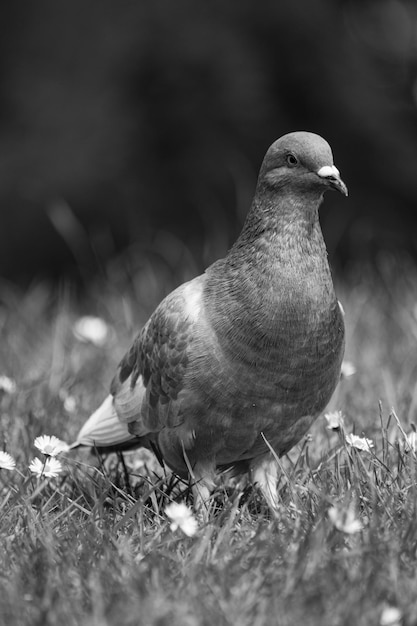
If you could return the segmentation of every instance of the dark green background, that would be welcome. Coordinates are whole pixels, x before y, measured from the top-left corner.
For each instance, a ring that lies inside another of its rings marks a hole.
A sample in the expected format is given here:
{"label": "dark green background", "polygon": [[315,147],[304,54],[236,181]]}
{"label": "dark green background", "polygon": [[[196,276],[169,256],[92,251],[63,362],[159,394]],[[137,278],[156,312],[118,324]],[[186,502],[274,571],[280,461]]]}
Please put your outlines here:
{"label": "dark green background", "polygon": [[337,194],[327,197],[322,212],[323,227],[334,266],[344,270],[357,262],[377,259],[382,251],[417,252],[417,3],[391,0],[366,1],[306,0],[283,2],[268,0],[154,0],[150,1],[70,0],[25,0],[0,5],[0,275],[24,284],[38,276],[93,275],[123,249],[151,244],[161,230],[185,246],[200,268],[225,251],[237,234],[250,203],[260,163],[271,141],[291,130],[310,130],[323,135],[332,145],[336,163],[351,193],[348,201]]}

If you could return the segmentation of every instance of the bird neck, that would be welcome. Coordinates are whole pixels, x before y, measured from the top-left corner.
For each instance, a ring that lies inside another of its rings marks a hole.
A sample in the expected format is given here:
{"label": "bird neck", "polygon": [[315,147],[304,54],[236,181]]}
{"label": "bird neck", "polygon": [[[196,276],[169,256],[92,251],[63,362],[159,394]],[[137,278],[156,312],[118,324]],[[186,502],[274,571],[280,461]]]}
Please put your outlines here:
{"label": "bird neck", "polygon": [[[254,344],[264,345],[275,342],[285,329],[291,334],[304,333],[309,324],[316,324],[318,318],[327,317],[329,309],[334,306],[335,297],[326,250],[318,218],[318,209],[322,197],[310,198],[305,204],[292,197],[262,194],[262,200],[255,199],[240,236],[225,258],[213,264],[207,271],[206,287],[207,307],[214,327],[219,337],[239,343],[238,336],[245,342],[253,340]],[[262,328],[262,342],[258,337]]]}
{"label": "bird neck", "polygon": [[322,255],[327,256],[318,217],[318,210],[323,198],[322,194],[313,193],[309,197],[290,194],[286,194],[284,190],[277,191],[268,189],[258,189],[240,235],[226,257],[229,266],[236,267],[243,264],[246,269],[260,270],[264,273],[268,273],[268,268],[274,273],[278,266],[299,266],[308,261],[308,257]]}

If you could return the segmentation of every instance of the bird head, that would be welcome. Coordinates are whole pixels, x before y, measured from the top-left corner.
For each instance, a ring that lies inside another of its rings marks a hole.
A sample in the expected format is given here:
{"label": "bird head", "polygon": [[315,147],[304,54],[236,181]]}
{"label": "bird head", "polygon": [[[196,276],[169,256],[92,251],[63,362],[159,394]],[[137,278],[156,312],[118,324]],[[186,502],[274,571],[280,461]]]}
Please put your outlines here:
{"label": "bird head", "polygon": [[340,191],[343,195],[348,196],[348,190],[341,178],[339,171],[334,165],[332,152],[328,143],[319,135],[304,131],[299,131],[284,135],[270,146],[266,154],[260,171],[259,182],[266,185],[274,190],[285,189],[302,193],[314,193],[321,196],[328,188]]}

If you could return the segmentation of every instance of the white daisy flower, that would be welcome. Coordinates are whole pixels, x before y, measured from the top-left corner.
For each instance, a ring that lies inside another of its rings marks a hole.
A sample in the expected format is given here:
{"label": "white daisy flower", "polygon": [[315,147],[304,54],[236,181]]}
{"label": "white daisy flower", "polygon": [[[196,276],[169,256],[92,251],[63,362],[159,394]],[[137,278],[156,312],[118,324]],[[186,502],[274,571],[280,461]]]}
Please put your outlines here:
{"label": "white daisy flower", "polygon": [[75,412],[77,408],[77,399],[73,396],[68,393],[66,389],[63,388],[59,390],[59,397],[63,404],[63,406],[66,412],[71,413]]}
{"label": "white daisy flower", "polygon": [[404,445],[404,451],[407,452],[414,451],[412,452],[417,452],[417,433],[414,431],[410,432],[407,436],[406,434]]}
{"label": "white daisy flower", "polygon": [[386,606],[383,610],[380,619],[380,626],[401,626],[403,616],[402,612],[399,608],[391,606]]}
{"label": "white daisy flower", "polygon": [[170,526],[171,530],[176,531],[179,527],[187,536],[191,537],[194,536],[198,529],[197,521],[194,517],[191,510],[183,503],[172,502],[165,509],[166,515],[172,520]]}
{"label": "white daisy flower", "polygon": [[0,375],[0,391],[2,391],[6,394],[11,395],[15,393],[16,391],[16,384],[14,380],[4,375]]}
{"label": "white daisy flower", "polygon": [[327,423],[326,428],[330,430],[340,430],[344,425],[342,413],[341,411],[335,411],[324,414],[324,418],[326,419]]}
{"label": "white daisy flower", "polygon": [[73,332],[76,338],[85,343],[91,342],[93,344],[100,347],[106,343],[109,333],[109,328],[105,321],[98,317],[90,316],[83,316],[77,320],[73,327]]}
{"label": "white daisy flower", "polygon": [[11,471],[15,469],[16,465],[16,463],[14,459],[9,453],[2,451],[0,451],[0,469],[5,469]]}
{"label": "white daisy flower", "polygon": [[29,468],[31,472],[35,474],[39,477],[43,476],[48,478],[56,477],[62,470],[62,466],[59,460],[51,457],[52,458],[48,458],[43,462],[38,458],[36,458],[30,463]]}
{"label": "white daisy flower", "polygon": [[39,449],[43,454],[50,457],[54,457],[63,452],[68,451],[69,447],[68,444],[62,441],[55,436],[43,435],[36,438],[34,442],[35,447]]}
{"label": "white daisy flower", "polygon": [[63,404],[65,411],[69,413],[73,413],[76,411],[77,407],[77,400],[73,396],[69,395],[64,399]]}
{"label": "white daisy flower", "polygon": [[372,440],[352,434],[347,434],[345,438],[346,442],[351,446],[356,448],[356,449],[369,452],[375,446]]}
{"label": "white daisy flower", "polygon": [[346,378],[350,377],[356,373],[356,369],[352,362],[347,361],[343,361],[341,367],[341,374],[342,378]]}
{"label": "white daisy flower", "polygon": [[360,520],[355,517],[355,513],[352,506],[346,510],[336,507],[331,507],[328,512],[329,517],[336,529],[347,534],[355,534],[363,529],[363,525]]}

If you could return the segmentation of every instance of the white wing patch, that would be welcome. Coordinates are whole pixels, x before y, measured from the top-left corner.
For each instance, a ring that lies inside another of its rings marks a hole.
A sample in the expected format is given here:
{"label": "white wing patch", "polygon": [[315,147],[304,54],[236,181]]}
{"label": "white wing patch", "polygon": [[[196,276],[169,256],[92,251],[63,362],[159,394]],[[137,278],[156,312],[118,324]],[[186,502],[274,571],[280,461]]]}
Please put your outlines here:
{"label": "white wing patch", "polygon": [[113,405],[113,398],[110,394],[102,404],[89,418],[81,429],[73,446],[78,445],[105,447],[121,444],[136,438],[128,432],[127,425],[120,421]]}
{"label": "white wing patch", "polygon": [[197,320],[200,314],[202,306],[201,295],[202,295],[202,291],[200,283],[193,280],[186,284],[183,290],[183,296],[185,301],[184,310],[187,316],[193,320]]}

